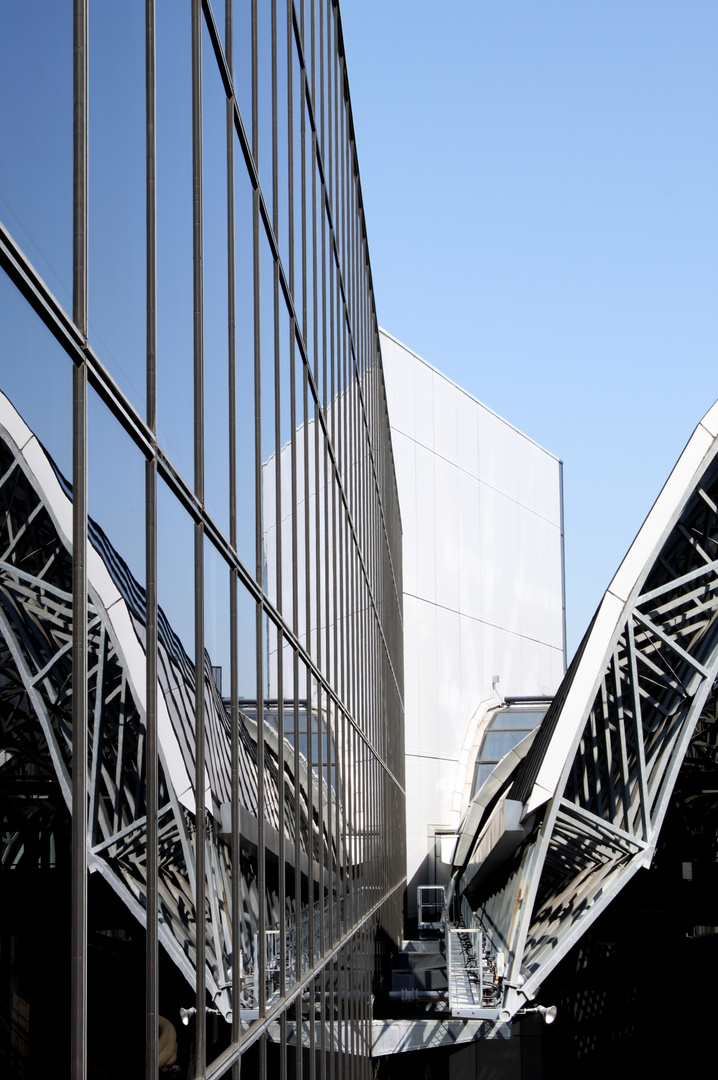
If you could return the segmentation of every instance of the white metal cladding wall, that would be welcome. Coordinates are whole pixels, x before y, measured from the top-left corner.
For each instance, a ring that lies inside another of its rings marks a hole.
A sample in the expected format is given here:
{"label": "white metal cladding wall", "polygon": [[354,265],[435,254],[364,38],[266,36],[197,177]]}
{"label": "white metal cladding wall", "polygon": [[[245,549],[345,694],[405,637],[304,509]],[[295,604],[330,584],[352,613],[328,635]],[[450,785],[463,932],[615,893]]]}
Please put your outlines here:
{"label": "white metal cladding wall", "polygon": [[[69,670],[50,704],[73,770],[42,845],[20,844],[14,857],[47,875],[33,895],[34,932],[28,932],[20,893],[13,910],[23,927],[2,920],[0,951],[16,959],[0,990],[6,1002],[23,967],[22,1041],[8,1045],[10,1024],[0,1024],[0,1073],[11,1052],[24,1075],[60,1074],[157,1077],[160,1055],[158,1013],[178,1027],[180,1072],[213,1077],[244,1069],[261,1076],[370,1075],[371,994],[390,941],[398,938],[405,867],[401,528],[339,10],[336,0],[126,0],[59,0],[38,14],[35,5],[5,5],[0,40],[0,74],[14,110],[1,110],[0,389],[54,461],[69,510],[53,671]],[[105,695],[99,614],[92,602],[93,519],[139,604],[132,678],[146,690],[112,747],[118,761],[102,781],[133,777],[124,801],[143,821],[127,861],[138,866],[135,914],[106,902],[100,873],[88,875],[89,821],[77,811],[97,787],[105,705],[126,716],[126,672]],[[2,641],[3,679],[2,737],[19,740],[0,760],[0,796],[24,827],[29,805],[16,788],[34,769],[52,795],[60,781],[43,748],[27,763],[36,717],[27,705],[35,681],[52,683],[38,655],[11,672],[12,649]],[[162,634],[180,643],[189,686],[196,670],[205,693],[182,692],[183,718],[194,737],[188,789],[180,802],[163,765]],[[19,536],[32,523],[14,520],[13,486],[6,483],[1,593],[17,593]],[[160,947],[168,887],[186,944],[182,965],[171,964]],[[168,805],[185,840],[181,876],[164,828]],[[217,767],[230,802],[219,806],[204,778]],[[30,607],[46,587],[37,573],[23,594]],[[252,783],[241,788],[239,760],[250,755]],[[219,987],[211,963],[221,944],[225,974]],[[178,1022],[180,1004],[197,1009],[186,1032]]]}
{"label": "white metal cladding wall", "polygon": [[479,704],[492,696],[492,676],[499,675],[498,690],[504,695],[546,694],[555,691],[564,672],[561,488],[560,462],[465,392],[384,331],[380,333],[403,526],[407,788],[408,900],[411,913],[415,904],[415,885],[429,881],[434,871],[428,857],[432,830],[450,831],[458,825],[457,791],[463,793],[466,764],[462,752],[473,716]]}

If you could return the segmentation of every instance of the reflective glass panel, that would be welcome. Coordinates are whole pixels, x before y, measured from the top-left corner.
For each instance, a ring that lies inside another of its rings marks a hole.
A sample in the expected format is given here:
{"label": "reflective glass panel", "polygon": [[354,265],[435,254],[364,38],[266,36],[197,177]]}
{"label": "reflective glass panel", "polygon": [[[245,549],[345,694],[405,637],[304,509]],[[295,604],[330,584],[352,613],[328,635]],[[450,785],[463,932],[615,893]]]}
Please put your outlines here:
{"label": "reflective glass panel", "polygon": [[318,546],[318,468],[317,453],[319,425],[315,413],[315,402],[309,386],[306,393],[307,412],[307,463],[308,497],[307,576],[308,593],[307,598],[307,617],[309,621],[309,651],[313,657],[317,657],[317,584]]}
{"label": "reflective glass panel", "polygon": [[277,75],[277,92],[276,103],[277,125],[277,214],[274,224],[281,260],[288,278],[289,270],[289,181],[288,170],[289,166],[288,125],[288,76],[286,60],[287,48],[288,12],[291,19],[291,0],[276,0]]}
{"label": "reflective glass panel", "polygon": [[[145,487],[145,459],[98,396],[90,389],[88,395],[88,509],[89,513],[88,578],[90,601],[88,628],[88,792],[89,796],[88,829],[90,846],[102,861],[103,873],[90,875],[88,882],[88,1069],[101,1072],[104,1050],[115,1032],[113,1017],[123,1010],[123,986],[107,976],[119,972],[141,984],[144,977],[144,939],[128,906],[113,903],[113,890],[130,890],[146,905],[145,859],[134,861],[125,845],[128,830],[145,841],[147,750],[146,736]],[[133,1004],[124,1017],[122,1044],[115,1049],[118,1063],[135,1074],[144,1066],[145,1018],[141,1003]],[[161,782],[160,804],[167,811],[166,786]],[[114,942],[110,956],[106,948],[107,940]]]}
{"label": "reflective glass panel", "polygon": [[276,493],[278,464],[275,389],[275,268],[270,246],[265,232],[262,227],[260,248],[261,360],[261,439],[263,588],[272,602],[277,603],[277,534],[278,530]]}
{"label": "reflective glass panel", "polygon": [[252,135],[252,55],[251,51],[252,37],[252,0],[233,0],[232,7],[233,39],[233,73],[235,92],[245,130],[251,145]]}
{"label": "reflective glass panel", "polygon": [[145,8],[144,0],[125,0],[124,4],[96,3],[89,5],[89,248],[88,311],[90,343],[141,414],[145,413],[146,383],[146,237],[145,208],[146,204]]}
{"label": "reflective glass panel", "polygon": [[307,445],[307,427],[305,415],[305,368],[298,346],[294,343],[294,399],[295,433],[294,443],[296,476],[296,544],[295,567],[297,598],[297,617],[295,630],[303,646],[307,648],[307,629],[309,622],[307,610],[308,586],[307,582],[308,566],[307,558],[308,498]]}
{"label": "reflective glass panel", "polygon": [[248,571],[255,577],[257,561],[256,520],[255,342],[254,321],[253,210],[253,193],[239,143],[235,136],[234,164],[235,170],[234,192],[235,234],[235,363],[236,395],[237,552]]}
{"label": "reflective glass panel", "polygon": [[174,464],[192,485],[194,475],[193,426],[194,422],[193,373],[193,253],[191,45],[190,4],[179,5],[170,0],[156,0],[156,57],[157,79],[156,111],[157,199],[157,407],[158,437]]}
{"label": "reflective glass panel", "polygon": [[51,5],[35,0],[19,4],[5,3],[0,6],[0,99],[5,105],[0,111],[0,219],[68,313],[72,313],[72,198],[73,6],[71,0],[59,0]]}
{"label": "reflective glass panel", "polygon": [[281,524],[279,533],[281,564],[282,587],[280,600],[281,610],[290,625],[293,617],[293,521],[294,515],[292,481],[292,390],[290,349],[291,321],[281,290],[279,296],[279,442],[280,450],[279,457],[280,467],[279,512]]}
{"label": "reflective glass panel", "polygon": [[492,731],[520,729],[530,730],[539,724],[545,715],[545,710],[535,711],[509,709],[498,712],[492,721],[490,726]]}
{"label": "reflective glass panel", "polygon": [[272,118],[273,103],[272,70],[272,3],[264,3],[256,4],[257,34],[257,78],[258,100],[258,130],[255,134],[255,146],[258,142],[257,161],[258,170],[266,204],[271,216],[273,201],[273,141]]}
{"label": "reflective glass panel", "polygon": [[[163,818],[160,824],[160,878],[161,930],[164,947],[177,965],[182,965],[185,957],[196,965],[196,843],[196,701],[197,671],[195,665],[195,591],[194,584],[195,526],[190,516],[164,481],[159,478],[157,487],[158,693],[158,725],[163,756],[176,801],[171,818]],[[197,1006],[194,991],[185,985],[177,987],[175,970],[165,968],[160,991],[166,995],[173,984],[175,989],[174,1018],[181,1007]],[[196,1018],[189,1018],[189,1031],[181,1031],[180,1047],[189,1056],[195,1033]],[[208,821],[214,820],[210,811]]]}
{"label": "reflective glass panel", "polygon": [[194,624],[194,524],[189,514],[161,478],[158,482],[158,600],[168,624],[189,659],[194,662],[195,639]]}
{"label": "reflective glass panel", "polygon": [[231,855],[231,755],[229,701],[231,695],[230,634],[230,575],[227,563],[209,540],[204,538],[204,668],[205,758],[212,797],[207,801],[208,821],[207,831],[208,853],[206,870],[205,935],[208,966],[207,1006],[219,1011],[206,1013],[207,1060],[211,1061],[230,1043],[232,1000],[227,988],[232,976],[232,875],[234,871]]}
{"label": "reflective glass panel", "polygon": [[238,687],[239,708],[238,727],[238,784],[240,835],[236,841],[240,855],[239,879],[240,917],[240,943],[233,955],[239,966],[239,974],[242,984],[239,1003],[241,1024],[245,1028],[256,1016],[254,1011],[259,986],[255,979],[255,936],[258,932],[259,902],[257,880],[259,861],[257,847],[257,828],[259,801],[257,699],[258,684],[257,663],[257,605],[240,581],[238,585],[237,609]]}
{"label": "reflective glass panel", "polygon": [[4,272],[0,270],[0,324],[2,328],[2,366],[0,370],[0,389],[50,454],[66,480],[70,481],[72,473],[72,367],[70,359]]}
{"label": "reflective glass panel", "polygon": [[313,132],[305,96],[304,109],[304,149],[305,193],[304,204],[306,239],[306,303],[307,307],[306,318],[303,322],[306,348],[310,364],[318,381],[315,331],[317,290],[318,281],[316,271],[317,254],[316,213],[316,175],[314,169],[313,144]]}
{"label": "reflective glass panel", "polygon": [[88,512],[108,541],[113,551],[125,564],[135,583],[144,589],[145,569],[145,502],[144,498],[145,460],[140,451],[94,391],[89,387],[88,394]]}
{"label": "reflective glass panel", "polygon": [[302,97],[301,90],[302,82],[301,67],[295,41],[292,34],[292,122],[290,135],[292,142],[292,183],[293,215],[292,236],[294,264],[290,272],[293,291],[293,297],[298,326],[303,333],[304,311],[303,252],[304,248],[302,166]]}
{"label": "reflective glass panel", "polygon": [[203,297],[205,408],[205,501],[210,514],[224,532],[229,536],[229,427],[228,368],[227,165],[227,101],[207,29],[203,23],[203,211],[203,264],[204,280]]}

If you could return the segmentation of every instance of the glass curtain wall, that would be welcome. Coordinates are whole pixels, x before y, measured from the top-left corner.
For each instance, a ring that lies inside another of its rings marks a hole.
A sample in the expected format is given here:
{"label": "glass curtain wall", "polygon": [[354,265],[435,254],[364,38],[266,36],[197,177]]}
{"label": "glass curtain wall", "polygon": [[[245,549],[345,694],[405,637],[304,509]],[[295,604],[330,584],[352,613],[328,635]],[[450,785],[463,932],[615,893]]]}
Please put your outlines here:
{"label": "glass curtain wall", "polygon": [[400,523],[339,11],[334,0],[28,0],[0,12],[0,84],[17,107],[0,110],[0,852],[0,1073],[13,1077],[220,1077],[247,1069],[259,1077],[371,1077],[371,994],[400,930],[404,874],[403,687]]}

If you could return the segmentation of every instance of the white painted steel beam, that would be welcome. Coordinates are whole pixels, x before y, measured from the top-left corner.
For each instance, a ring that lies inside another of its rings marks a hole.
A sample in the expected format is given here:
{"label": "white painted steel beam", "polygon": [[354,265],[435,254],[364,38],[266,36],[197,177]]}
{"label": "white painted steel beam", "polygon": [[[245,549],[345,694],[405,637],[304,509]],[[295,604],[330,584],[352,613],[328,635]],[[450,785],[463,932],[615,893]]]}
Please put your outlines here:
{"label": "white painted steel beam", "polygon": [[[471,893],[469,916],[486,933],[492,953],[505,961],[502,1017],[508,1020],[536,994],[547,975],[636,872],[649,864],[679,771],[718,674],[718,402],[697,427],[606,592],[588,632],[526,756],[497,787],[496,797],[521,801],[528,837],[506,854],[501,868]],[[476,832],[461,837],[456,848],[464,862],[454,867],[454,879],[460,886],[482,837]],[[479,854],[486,859],[485,838]]]}

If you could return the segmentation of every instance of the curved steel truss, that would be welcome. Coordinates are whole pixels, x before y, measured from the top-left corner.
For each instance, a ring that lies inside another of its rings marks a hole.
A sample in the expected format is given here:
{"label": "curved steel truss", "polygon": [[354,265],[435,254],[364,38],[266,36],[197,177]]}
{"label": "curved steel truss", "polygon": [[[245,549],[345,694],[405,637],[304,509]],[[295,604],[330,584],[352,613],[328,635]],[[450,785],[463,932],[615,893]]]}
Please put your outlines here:
{"label": "curved steel truss", "polygon": [[[4,813],[0,860],[6,867],[30,858],[28,836],[35,835],[32,857],[38,859],[43,820],[47,840],[49,818],[33,795],[39,781],[59,786],[59,802],[72,812],[72,681],[71,490],[5,396],[0,396],[0,794],[12,793],[12,811]],[[97,524],[90,522],[88,593],[88,805],[89,869],[101,873],[143,925],[145,920],[146,878],[144,592]],[[230,796],[230,730],[227,712],[214,680],[209,656],[205,653],[203,687],[207,731],[206,804],[210,811],[205,839],[205,915],[207,988],[224,1014],[231,1013],[231,969],[234,955],[246,973],[255,969],[259,901],[252,849],[256,836],[258,752],[264,753],[264,827],[278,832],[280,790],[285,801],[284,825],[288,850],[295,848],[295,829],[300,829],[300,859],[307,862],[324,846],[324,866],[347,861],[337,853],[338,844],[308,811],[309,770],[303,756],[287,746],[281,783],[276,727],[257,723],[256,708],[239,714],[239,786],[243,832],[235,858],[243,878],[241,939],[234,953],[230,912],[232,857],[222,822]],[[160,610],[158,670],[159,760],[159,940],[193,985],[196,946],[195,873],[196,834],[193,796],[195,667]],[[267,885],[269,928],[284,919],[291,940],[294,911],[279,912],[277,897]],[[243,1006],[253,1007],[253,980],[243,980]]]}
{"label": "curved steel truss", "polygon": [[463,899],[463,918],[483,927],[502,974],[502,1019],[507,1019],[536,995],[546,976],[639,868],[649,865],[676,780],[697,724],[711,727],[706,703],[718,673],[718,404],[698,426],[606,593],[573,662],[529,750],[486,811],[462,864],[454,867],[454,889]]}

